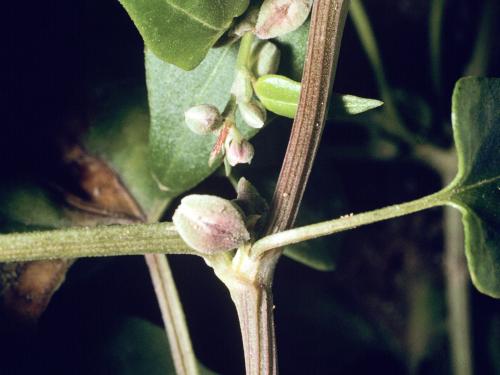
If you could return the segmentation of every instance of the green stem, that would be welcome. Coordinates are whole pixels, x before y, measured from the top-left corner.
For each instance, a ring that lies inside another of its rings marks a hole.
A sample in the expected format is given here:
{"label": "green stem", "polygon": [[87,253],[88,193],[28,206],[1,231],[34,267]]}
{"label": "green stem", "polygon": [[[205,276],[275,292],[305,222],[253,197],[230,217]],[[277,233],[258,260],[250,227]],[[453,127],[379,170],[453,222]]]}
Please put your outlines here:
{"label": "green stem", "polygon": [[236,65],[237,70],[241,68],[248,69],[248,65],[250,58],[252,47],[253,42],[255,38],[254,34],[250,32],[246,32],[241,39],[237,58]]}
{"label": "green stem", "polygon": [[442,33],[444,9],[446,4],[446,0],[435,0],[431,2],[429,22],[429,34],[430,62],[432,78],[436,92],[440,98],[442,81],[441,80],[441,53]]}
{"label": "green stem", "polygon": [[451,362],[454,375],[469,375],[473,374],[473,364],[471,344],[470,310],[469,291],[470,282],[467,269],[464,246],[463,233],[463,228],[459,211],[452,207],[446,207],[444,213],[444,234],[445,250],[444,261],[446,290],[448,313],[448,332],[451,356]]}
{"label": "green stem", "polygon": [[463,75],[467,76],[471,75],[476,76],[481,76],[487,74],[487,71],[490,60],[490,56],[492,49],[492,41],[494,33],[495,22],[498,18],[498,2],[493,0],[486,0],[481,15],[480,22],[474,49],[470,61],[465,70]]}
{"label": "green stem", "polygon": [[323,236],[329,235],[343,231],[356,228],[360,226],[385,220],[417,212],[429,208],[446,204],[449,193],[446,189],[434,194],[412,201],[406,203],[389,206],[384,208],[355,215],[351,214],[335,219],[328,221],[301,227],[269,235],[257,241],[253,246],[251,251],[254,258],[258,258],[268,251]]}
{"label": "green stem", "polygon": [[392,135],[411,145],[416,144],[415,136],[411,133],[403,126],[403,122],[397,110],[395,101],[392,95],[391,90],[386,78],[377,42],[367,14],[360,0],[351,0],[350,15],[372,67],[373,68],[377,84],[384,103],[384,110],[389,120],[383,122],[381,126],[387,133]]}
{"label": "green stem", "polygon": [[162,254],[145,254],[146,260],[162,315],[163,320],[166,330],[171,352],[177,375],[198,375],[199,371],[198,364],[193,350],[185,317],[175,284],[166,256]]}
{"label": "green stem", "polygon": [[[169,344],[168,349],[173,360],[177,375],[199,375],[198,361],[194,352],[189,332],[182,305],[177,290],[176,284],[172,274],[169,262],[167,258],[164,254],[145,254],[144,256],[161,314]],[[171,202],[171,200],[166,200],[163,205],[163,210],[156,210],[149,215],[149,223],[154,223],[159,221],[165,209]]]}
{"label": "green stem", "polygon": [[[460,212],[452,207],[446,207],[444,211],[444,269],[448,314],[448,334],[450,347],[451,363],[454,375],[473,375],[473,364],[471,332],[470,301],[470,282],[464,246],[464,232]],[[455,177],[456,162],[450,161],[454,167],[444,168],[440,171],[443,185],[449,184]]]}
{"label": "green stem", "polygon": [[172,223],[159,223],[157,224],[145,224],[87,227],[25,233],[17,233],[0,235],[0,262],[27,261],[46,259],[91,257],[129,255],[136,255],[150,253],[183,254],[202,255],[188,247],[179,236]]}

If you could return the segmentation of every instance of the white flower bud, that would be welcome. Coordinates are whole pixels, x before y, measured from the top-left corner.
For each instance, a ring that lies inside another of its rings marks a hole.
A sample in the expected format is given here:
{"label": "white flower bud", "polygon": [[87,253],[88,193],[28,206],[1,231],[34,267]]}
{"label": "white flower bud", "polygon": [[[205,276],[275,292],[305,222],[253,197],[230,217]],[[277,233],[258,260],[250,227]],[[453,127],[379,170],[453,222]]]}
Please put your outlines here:
{"label": "white flower bud", "polygon": [[189,108],[185,113],[185,121],[190,130],[197,134],[204,135],[212,132],[218,129],[222,125],[223,121],[219,111],[215,106],[206,104],[202,104]]}
{"label": "white flower bud", "polygon": [[275,74],[278,70],[280,59],[280,51],[276,45],[270,42],[266,41],[260,41],[254,44],[252,52],[253,57],[252,62],[252,69],[256,76],[259,77],[269,74]]}
{"label": "white flower bud", "polygon": [[226,145],[226,158],[230,165],[234,167],[238,164],[250,164],[253,158],[254,154],[254,147],[247,140],[243,140],[239,142],[233,139],[229,141]]}
{"label": "white flower bud", "polygon": [[298,28],[304,23],[308,16],[312,6],[313,0],[265,0],[262,5],[259,14],[256,26],[256,35],[261,39],[268,39],[277,37],[292,31]]}
{"label": "white flower bud", "polygon": [[231,250],[240,246],[250,240],[250,235],[245,226],[243,217],[240,211],[229,201],[216,196],[204,195],[190,195],[182,199],[180,206],[177,208],[173,216],[173,221],[176,228],[182,238],[189,246],[198,251],[207,254],[212,254]]}
{"label": "white flower bud", "polygon": [[249,72],[245,70],[239,70],[237,73],[231,89],[231,93],[235,96],[238,103],[244,102],[248,102],[252,98],[253,94],[253,89]]}
{"label": "white flower bud", "polygon": [[262,104],[257,100],[252,100],[245,103],[239,103],[238,108],[243,119],[247,125],[253,128],[259,129],[263,127],[265,123],[266,119],[266,111]]}

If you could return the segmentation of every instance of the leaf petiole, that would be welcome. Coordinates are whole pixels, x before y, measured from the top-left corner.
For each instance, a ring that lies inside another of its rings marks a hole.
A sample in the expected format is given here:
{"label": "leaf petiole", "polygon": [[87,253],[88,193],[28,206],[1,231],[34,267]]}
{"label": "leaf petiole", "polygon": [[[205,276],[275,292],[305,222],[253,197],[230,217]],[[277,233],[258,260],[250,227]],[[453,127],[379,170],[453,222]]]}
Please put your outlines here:
{"label": "leaf petiole", "polygon": [[271,250],[294,244],[316,238],[356,228],[360,226],[398,217],[434,207],[443,205],[449,202],[451,194],[449,189],[444,189],[434,194],[408,202],[394,205],[371,211],[357,214],[349,214],[336,219],[288,230],[269,235],[255,242],[251,250],[251,254],[253,258],[259,258],[265,253]]}

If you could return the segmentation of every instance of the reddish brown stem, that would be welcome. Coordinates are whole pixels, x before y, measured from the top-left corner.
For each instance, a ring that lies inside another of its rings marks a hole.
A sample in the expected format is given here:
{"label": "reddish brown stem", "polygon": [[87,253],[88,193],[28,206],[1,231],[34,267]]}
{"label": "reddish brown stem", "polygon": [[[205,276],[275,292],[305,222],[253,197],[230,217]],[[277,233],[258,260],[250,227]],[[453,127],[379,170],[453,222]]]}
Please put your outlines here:
{"label": "reddish brown stem", "polygon": [[[343,30],[348,10],[348,0],[316,0],[313,7],[307,54],[302,81],[302,91],[300,97],[298,110],[273,200],[267,233],[275,233],[293,226],[317,151],[324,126],[331,89],[337,64]],[[256,271],[251,278],[251,284],[255,289],[242,294],[231,290],[238,310],[244,344],[247,373],[252,375],[277,374],[277,358],[272,310],[273,303],[271,288],[275,265],[281,254],[281,249],[266,252],[260,259],[253,259]],[[255,365],[255,358],[262,359],[263,365]]]}

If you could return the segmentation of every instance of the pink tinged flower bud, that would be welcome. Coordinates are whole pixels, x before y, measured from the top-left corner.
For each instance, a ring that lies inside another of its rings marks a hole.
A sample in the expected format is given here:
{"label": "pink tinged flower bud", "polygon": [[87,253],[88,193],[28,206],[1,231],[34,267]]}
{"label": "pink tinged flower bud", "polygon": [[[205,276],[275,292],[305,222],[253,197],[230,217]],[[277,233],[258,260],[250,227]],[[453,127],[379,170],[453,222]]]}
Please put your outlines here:
{"label": "pink tinged flower bud", "polygon": [[266,117],[266,111],[262,104],[257,100],[252,100],[248,102],[239,103],[238,108],[243,119],[245,123],[249,126],[253,128],[260,129],[265,125]]}
{"label": "pink tinged flower bud", "polygon": [[202,104],[189,108],[185,113],[185,121],[190,130],[197,134],[203,135],[208,134],[218,129],[222,125],[223,121],[219,111],[215,106],[206,104]]}
{"label": "pink tinged flower bud", "polygon": [[243,217],[239,210],[229,201],[216,196],[204,195],[190,195],[182,199],[180,206],[177,208],[173,216],[173,221],[176,228],[183,240],[192,248],[202,253],[210,255],[215,253],[227,251],[240,247],[246,242],[250,240],[250,235],[245,226]]}
{"label": "pink tinged flower bud", "polygon": [[256,26],[256,35],[262,39],[268,39],[277,37],[292,31],[298,28],[304,23],[308,16],[312,6],[313,0],[265,0],[261,7]]}
{"label": "pink tinged flower bud", "polygon": [[252,68],[254,73],[258,77],[269,74],[275,74],[278,70],[280,59],[280,51],[276,45],[270,42],[266,41],[260,41],[255,44],[252,52],[253,54]]}
{"label": "pink tinged flower bud", "polygon": [[247,140],[243,140],[239,142],[235,140],[230,140],[226,147],[226,158],[230,165],[234,167],[238,164],[243,164],[247,163],[250,164],[253,158],[254,154],[254,147]]}

